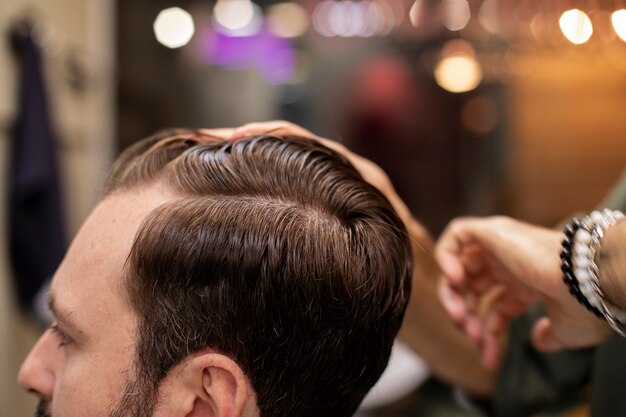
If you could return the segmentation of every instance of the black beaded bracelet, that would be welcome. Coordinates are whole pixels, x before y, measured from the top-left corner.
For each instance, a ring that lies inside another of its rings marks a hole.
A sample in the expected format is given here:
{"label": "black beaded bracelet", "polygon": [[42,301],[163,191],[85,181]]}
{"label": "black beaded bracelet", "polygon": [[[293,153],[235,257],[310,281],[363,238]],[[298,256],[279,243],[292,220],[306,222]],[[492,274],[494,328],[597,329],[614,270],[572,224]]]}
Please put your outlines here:
{"label": "black beaded bracelet", "polygon": [[568,287],[571,294],[583,305],[598,317],[608,322],[614,330],[626,337],[626,313],[606,301],[598,282],[598,267],[595,261],[595,255],[599,248],[605,230],[625,216],[620,212],[606,209],[601,211],[595,211],[580,219],[574,218],[564,229],[564,236],[560,256],[564,282]]}
{"label": "black beaded bracelet", "polygon": [[563,281],[569,288],[570,294],[576,298],[578,302],[585,306],[589,310],[594,313],[597,317],[604,319],[602,313],[594,306],[590,303],[580,290],[579,283],[572,268],[572,249],[574,236],[580,227],[580,221],[578,218],[574,218],[569,224],[564,227],[564,231],[565,237],[562,242],[562,248],[560,256],[561,260],[561,269],[563,273]]}

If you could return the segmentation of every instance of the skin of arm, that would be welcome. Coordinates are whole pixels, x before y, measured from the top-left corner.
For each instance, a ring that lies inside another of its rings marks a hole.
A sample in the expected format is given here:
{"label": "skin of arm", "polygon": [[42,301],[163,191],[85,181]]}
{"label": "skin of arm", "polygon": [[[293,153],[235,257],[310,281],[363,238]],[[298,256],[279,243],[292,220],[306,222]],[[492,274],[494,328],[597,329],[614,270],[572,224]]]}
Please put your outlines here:
{"label": "skin of arm", "polygon": [[620,309],[626,310],[626,221],[622,220],[607,230],[601,244],[599,253],[596,259],[598,263],[599,273],[598,277],[600,286],[606,299]]}
{"label": "skin of arm", "polygon": [[399,337],[426,361],[434,375],[449,383],[457,386],[474,395],[488,397],[494,393],[497,374],[497,370],[486,366],[481,362],[481,352],[477,345],[459,329],[446,313],[437,296],[437,278],[441,273],[434,257],[434,245],[430,237],[420,224],[413,220],[409,221],[405,220],[413,242],[414,264],[412,293]]}

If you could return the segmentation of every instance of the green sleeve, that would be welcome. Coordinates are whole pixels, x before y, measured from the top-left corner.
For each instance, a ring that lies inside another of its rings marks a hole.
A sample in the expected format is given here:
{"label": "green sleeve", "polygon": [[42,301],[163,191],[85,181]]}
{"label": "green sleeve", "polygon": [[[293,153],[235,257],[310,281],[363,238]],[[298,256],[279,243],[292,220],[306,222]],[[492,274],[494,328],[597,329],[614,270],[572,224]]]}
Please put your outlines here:
{"label": "green sleeve", "polygon": [[626,171],[625,169],[619,180],[605,199],[600,205],[599,208],[610,208],[616,210],[626,211]]}
{"label": "green sleeve", "polygon": [[530,338],[532,325],[543,313],[542,307],[537,305],[514,322],[510,329],[508,347],[499,376],[497,388],[492,404],[492,412],[495,417],[525,417],[540,412],[557,411],[566,409],[584,400],[584,393],[592,371],[593,349],[588,349],[547,354],[536,351],[532,345]]}

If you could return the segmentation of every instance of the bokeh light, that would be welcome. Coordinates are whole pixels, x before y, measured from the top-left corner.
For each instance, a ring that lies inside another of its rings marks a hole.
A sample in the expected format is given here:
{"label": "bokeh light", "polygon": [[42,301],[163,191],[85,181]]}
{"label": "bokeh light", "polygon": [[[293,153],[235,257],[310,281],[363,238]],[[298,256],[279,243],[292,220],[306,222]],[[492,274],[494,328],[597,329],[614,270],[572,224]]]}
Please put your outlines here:
{"label": "bokeh light", "polygon": [[441,58],[434,71],[435,79],[438,85],[448,91],[456,93],[460,93],[470,91],[476,88],[480,83],[482,79],[482,70],[480,65],[476,59],[473,49],[470,44],[462,40],[458,39],[447,42],[442,51]]}
{"label": "bokeh light", "polygon": [[[234,37],[248,37],[257,35],[263,29],[264,23],[264,17],[261,8],[256,3],[245,0],[238,5],[234,4],[223,6],[219,13],[214,9],[214,19],[216,31],[220,32],[226,35]],[[232,2],[237,2],[240,0],[222,0],[215,5],[216,9],[221,1]],[[244,12],[241,16],[236,16],[235,13],[238,9]],[[250,16],[248,13],[248,5],[252,12]],[[247,3],[246,7],[243,3]]]}
{"label": "bokeh light", "polygon": [[344,37],[355,36],[358,34],[364,24],[365,20],[357,3],[349,0],[336,2],[330,13],[329,20],[331,29],[334,34]]}
{"label": "bokeh light", "polygon": [[313,25],[316,31],[322,36],[329,37],[334,35],[330,27],[330,15],[332,10],[334,6],[334,1],[329,0],[325,0],[318,3],[313,12],[312,19]]}
{"label": "bokeh light", "polygon": [[385,18],[384,13],[375,2],[367,1],[363,1],[359,3],[361,9],[359,14],[363,20],[357,36],[366,37],[377,36],[387,29],[385,23]]}
{"label": "bokeh light", "polygon": [[485,0],[480,7],[478,16],[478,20],[480,24],[485,30],[491,34],[497,34],[500,29],[499,25],[498,12],[498,0]]}
{"label": "bokeh light", "polygon": [[307,10],[302,6],[293,2],[286,2],[273,5],[267,10],[267,23],[269,29],[274,35],[285,38],[293,38],[301,36],[306,33],[309,26],[309,20]]}
{"label": "bokeh light", "polygon": [[463,29],[469,22],[471,14],[469,4],[467,0],[445,0],[440,4],[443,8],[443,25],[448,29],[452,31],[458,31]]}
{"label": "bokeh light", "polygon": [[379,35],[387,35],[391,33],[398,23],[393,9],[387,3],[383,2],[372,2],[372,6],[377,8],[380,13],[382,26]]}
{"label": "bokeh light", "polygon": [[322,35],[328,37],[336,36],[343,37],[368,37],[380,35],[385,35],[391,32],[395,26],[395,19],[393,11],[388,5],[374,1],[359,1],[349,0],[331,1],[328,0],[318,3],[313,12],[312,20],[315,30]]}
{"label": "bokeh light", "polygon": [[217,23],[227,29],[234,30],[243,28],[251,22],[254,16],[254,10],[252,2],[249,0],[218,0],[214,7],[214,16]]}
{"label": "bokeh light", "polygon": [[626,9],[621,9],[616,11],[611,15],[611,19],[613,27],[617,35],[626,43]]}
{"label": "bokeh light", "polygon": [[420,22],[423,17],[424,7],[424,0],[415,0],[411,7],[409,11],[409,16],[411,24],[415,27],[420,27]]}
{"label": "bokeh light", "polygon": [[588,41],[593,33],[593,29],[591,21],[587,15],[582,11],[578,9],[571,9],[562,14],[559,20],[559,25],[563,34],[568,40],[574,44],[582,44]]}
{"label": "bokeh light", "polygon": [[194,34],[195,28],[193,20],[190,14],[181,8],[173,7],[161,11],[158,15],[154,22],[153,27],[156,38],[161,44],[169,48],[178,48],[184,46],[190,41]]}

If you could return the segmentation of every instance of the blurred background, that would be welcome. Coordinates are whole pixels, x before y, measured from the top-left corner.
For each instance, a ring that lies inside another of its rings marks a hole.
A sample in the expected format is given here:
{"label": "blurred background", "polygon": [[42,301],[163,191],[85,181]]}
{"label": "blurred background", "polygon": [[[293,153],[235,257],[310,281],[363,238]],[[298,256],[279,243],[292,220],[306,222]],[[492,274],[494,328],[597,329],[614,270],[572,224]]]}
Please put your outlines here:
{"label": "blurred background", "polygon": [[13,234],[20,232],[14,219],[21,203],[15,198],[35,165],[53,206],[52,215],[62,227],[37,233],[45,242],[39,253],[64,247],[97,200],[105,172],[119,150],[162,127],[223,127],[270,119],[285,119],[342,142],[383,166],[415,215],[436,236],[453,216],[501,213],[549,227],[574,211],[589,210],[600,201],[626,165],[626,1],[614,0],[338,0],[289,2],[265,0],[117,0],[1,0],[0,9],[0,214],[5,220],[0,227],[0,277],[0,417],[31,415],[35,401],[19,391],[14,381],[20,363],[41,330],[30,309],[42,279],[24,289],[16,263]]}

